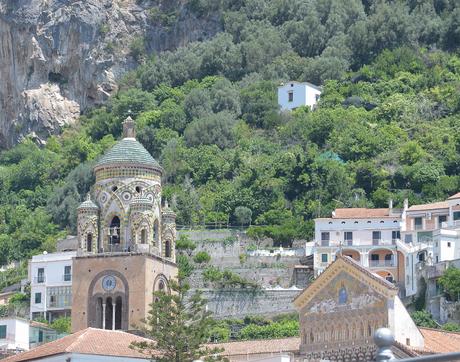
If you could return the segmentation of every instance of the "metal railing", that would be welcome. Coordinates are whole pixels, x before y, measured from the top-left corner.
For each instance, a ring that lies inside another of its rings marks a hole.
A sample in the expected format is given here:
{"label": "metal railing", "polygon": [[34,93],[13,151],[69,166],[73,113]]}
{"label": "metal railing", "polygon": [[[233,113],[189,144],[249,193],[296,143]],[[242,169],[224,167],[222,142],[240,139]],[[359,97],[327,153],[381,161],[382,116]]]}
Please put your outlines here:
{"label": "metal railing", "polygon": [[425,355],[416,357],[400,359],[396,359],[391,349],[391,347],[395,344],[395,340],[393,335],[390,329],[386,328],[380,328],[375,331],[374,336],[374,342],[377,346],[377,351],[375,361],[380,362],[388,361],[409,362],[429,362],[452,361],[460,361],[460,352],[440,354]]}
{"label": "metal railing", "polygon": [[370,267],[394,267],[396,266],[396,262],[393,260],[371,260],[369,261]]}
{"label": "metal railing", "polygon": [[33,278],[34,283],[44,283],[45,281],[45,277],[44,275],[40,275]]}

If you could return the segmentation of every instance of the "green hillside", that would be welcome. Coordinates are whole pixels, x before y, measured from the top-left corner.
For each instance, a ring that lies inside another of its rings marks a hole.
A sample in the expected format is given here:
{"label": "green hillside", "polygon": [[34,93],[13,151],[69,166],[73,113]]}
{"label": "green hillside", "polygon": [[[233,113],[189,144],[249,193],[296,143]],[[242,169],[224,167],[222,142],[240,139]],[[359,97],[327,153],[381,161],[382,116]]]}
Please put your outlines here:
{"label": "green hillside", "polygon": [[[371,1],[303,0],[244,0],[236,1],[190,0],[187,6],[200,17],[218,14],[224,30],[209,40],[192,44],[172,52],[148,54],[144,46],[149,39],[137,39],[130,47],[141,65],[121,82],[120,92],[105,105],[82,116],[79,126],[67,129],[60,137],[52,137],[42,149],[27,140],[0,155],[0,263],[21,259],[37,251],[52,250],[55,240],[64,232],[75,233],[76,208],[93,183],[92,167],[94,160],[120,137],[122,120],[130,114],[136,121],[138,138],[165,169],[164,197],[172,201],[180,225],[239,224],[234,211],[239,206],[251,209],[252,234],[272,236],[277,243],[289,244],[293,238],[311,238],[313,229],[312,218],[327,215],[336,207],[370,206],[383,208],[392,197],[398,207],[407,196],[411,203],[439,200],[460,190],[460,143],[460,5],[454,0]],[[299,109],[290,114],[278,113],[276,86],[286,80],[308,81],[323,86],[323,93],[317,110]],[[152,4],[151,20],[174,27],[174,12]]]}

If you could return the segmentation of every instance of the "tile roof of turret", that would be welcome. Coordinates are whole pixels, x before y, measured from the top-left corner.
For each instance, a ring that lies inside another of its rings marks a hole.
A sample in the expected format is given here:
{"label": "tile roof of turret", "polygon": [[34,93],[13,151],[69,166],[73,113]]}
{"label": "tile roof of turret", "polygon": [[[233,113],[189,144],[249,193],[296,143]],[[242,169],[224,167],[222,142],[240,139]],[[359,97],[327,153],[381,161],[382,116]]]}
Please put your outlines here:
{"label": "tile roof of turret", "polygon": [[139,164],[148,166],[152,166],[161,170],[161,168],[159,164],[141,144],[134,138],[124,138],[118,142],[101,157],[97,162],[96,167],[104,165],[131,164]]}
{"label": "tile roof of turret", "polygon": [[84,209],[82,208],[91,209],[99,209],[99,207],[92,201],[89,192],[85,201],[79,205],[77,209]]}

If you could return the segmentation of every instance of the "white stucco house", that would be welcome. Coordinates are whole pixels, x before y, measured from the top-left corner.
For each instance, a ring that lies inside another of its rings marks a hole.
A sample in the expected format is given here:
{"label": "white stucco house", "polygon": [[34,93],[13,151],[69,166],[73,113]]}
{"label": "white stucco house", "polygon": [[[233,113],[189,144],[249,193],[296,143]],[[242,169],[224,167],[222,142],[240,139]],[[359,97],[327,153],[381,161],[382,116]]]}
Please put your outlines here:
{"label": "white stucco house", "polygon": [[292,81],[285,83],[278,86],[278,103],[281,111],[286,111],[293,110],[299,107],[304,106],[308,106],[312,109],[317,103],[321,94],[321,88],[310,83],[304,82]]}
{"label": "white stucco house", "polygon": [[29,278],[31,287],[30,318],[33,319],[40,317],[46,318],[50,322],[57,318],[65,316],[70,316],[72,299],[72,258],[76,256],[76,251],[71,251],[67,252],[62,252],[46,254],[46,253],[34,256],[29,262]]}

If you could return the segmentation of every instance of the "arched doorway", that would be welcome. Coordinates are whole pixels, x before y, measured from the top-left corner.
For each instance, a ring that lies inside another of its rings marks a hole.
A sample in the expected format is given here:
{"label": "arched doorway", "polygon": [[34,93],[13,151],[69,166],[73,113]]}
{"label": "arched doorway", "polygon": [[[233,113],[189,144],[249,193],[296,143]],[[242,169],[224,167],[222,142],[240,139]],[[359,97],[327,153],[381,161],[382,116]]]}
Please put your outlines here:
{"label": "arched doorway", "polygon": [[114,308],[111,297],[107,297],[109,298],[106,298],[105,308],[105,326],[104,324],[105,329],[113,329],[113,322]]}
{"label": "arched doorway", "polygon": [[376,273],[383,278],[388,281],[392,283],[396,281],[395,280],[392,273],[391,273],[387,271],[381,270],[383,271],[377,271]]}
{"label": "arched doorway", "polygon": [[122,329],[122,299],[119,295],[116,299],[115,310],[115,329],[118,330]]}
{"label": "arched doorway", "polygon": [[98,328],[102,329],[103,327],[103,320],[104,316],[103,311],[103,299],[100,297],[98,297],[96,303],[96,328]]}
{"label": "arched doorway", "polygon": [[356,250],[352,249],[344,248],[342,250],[337,252],[337,254],[338,256],[341,252],[341,255],[350,257],[350,258],[359,263],[360,261],[360,253]]}

